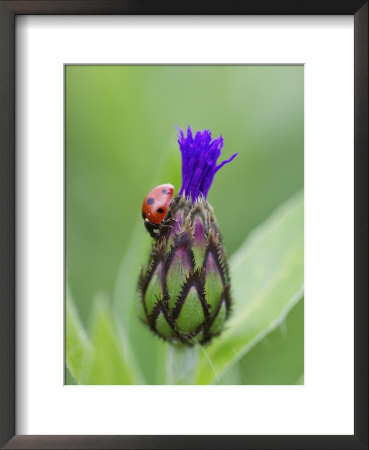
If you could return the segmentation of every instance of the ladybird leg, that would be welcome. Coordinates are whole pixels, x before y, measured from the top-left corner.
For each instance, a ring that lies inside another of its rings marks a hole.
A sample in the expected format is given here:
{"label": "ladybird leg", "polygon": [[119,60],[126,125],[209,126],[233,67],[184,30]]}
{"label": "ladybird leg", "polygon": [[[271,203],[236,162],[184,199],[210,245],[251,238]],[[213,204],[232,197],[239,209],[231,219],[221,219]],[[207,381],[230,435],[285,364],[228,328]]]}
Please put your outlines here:
{"label": "ladybird leg", "polygon": [[161,222],[160,226],[163,227],[174,228],[169,224],[173,221],[175,221],[178,222],[175,219],[171,218],[168,218],[166,219],[162,222]]}

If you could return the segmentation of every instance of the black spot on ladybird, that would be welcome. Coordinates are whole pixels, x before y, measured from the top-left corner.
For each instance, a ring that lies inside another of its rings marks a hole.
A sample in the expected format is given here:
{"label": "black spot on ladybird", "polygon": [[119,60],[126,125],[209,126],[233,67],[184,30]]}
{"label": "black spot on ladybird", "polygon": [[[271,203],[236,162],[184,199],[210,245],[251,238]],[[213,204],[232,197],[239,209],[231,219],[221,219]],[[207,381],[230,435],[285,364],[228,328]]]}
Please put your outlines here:
{"label": "black spot on ladybird", "polygon": [[142,213],[142,218],[145,219],[146,217],[146,215],[143,211]]}
{"label": "black spot on ladybird", "polygon": [[154,203],[155,202],[154,198],[150,197],[147,199],[147,204],[150,205]]}
{"label": "black spot on ladybird", "polygon": [[170,194],[170,191],[166,189],[162,189],[162,193],[168,195]]}
{"label": "black spot on ladybird", "polygon": [[164,213],[164,209],[162,208],[158,208],[157,212],[162,213]]}

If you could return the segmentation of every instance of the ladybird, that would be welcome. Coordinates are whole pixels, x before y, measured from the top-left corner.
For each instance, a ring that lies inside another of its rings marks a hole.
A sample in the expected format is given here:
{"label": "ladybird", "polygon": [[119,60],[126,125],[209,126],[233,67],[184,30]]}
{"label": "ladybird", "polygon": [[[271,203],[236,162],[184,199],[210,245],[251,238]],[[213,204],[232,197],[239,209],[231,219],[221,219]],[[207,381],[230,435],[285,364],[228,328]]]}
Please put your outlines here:
{"label": "ladybird", "polygon": [[174,191],[174,187],[170,184],[162,184],[152,189],[146,196],[143,202],[142,209],[142,215],[146,229],[148,230],[152,237],[158,237],[160,234],[160,230],[163,225],[165,226],[165,218],[172,200]]}

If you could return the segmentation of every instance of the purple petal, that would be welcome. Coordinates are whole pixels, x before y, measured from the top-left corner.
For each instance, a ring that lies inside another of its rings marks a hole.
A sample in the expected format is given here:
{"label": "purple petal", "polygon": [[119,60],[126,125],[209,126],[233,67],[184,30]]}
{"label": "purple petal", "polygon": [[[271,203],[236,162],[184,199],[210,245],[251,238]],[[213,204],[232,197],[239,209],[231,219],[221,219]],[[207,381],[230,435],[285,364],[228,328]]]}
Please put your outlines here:
{"label": "purple petal", "polygon": [[225,164],[233,160],[237,154],[217,165],[217,160],[220,156],[223,145],[223,139],[221,135],[216,139],[212,140],[211,133],[209,130],[197,131],[194,138],[190,126],[187,128],[187,138],[181,129],[177,128],[179,132],[178,141],[182,156],[182,185],[179,193],[191,197],[193,202],[201,195],[206,197],[211,186],[215,173]]}
{"label": "purple petal", "polygon": [[216,169],[214,173],[215,173],[222,167],[227,163],[231,162],[238,154],[238,152],[234,154],[229,158],[229,159],[222,162],[217,166],[216,165]]}

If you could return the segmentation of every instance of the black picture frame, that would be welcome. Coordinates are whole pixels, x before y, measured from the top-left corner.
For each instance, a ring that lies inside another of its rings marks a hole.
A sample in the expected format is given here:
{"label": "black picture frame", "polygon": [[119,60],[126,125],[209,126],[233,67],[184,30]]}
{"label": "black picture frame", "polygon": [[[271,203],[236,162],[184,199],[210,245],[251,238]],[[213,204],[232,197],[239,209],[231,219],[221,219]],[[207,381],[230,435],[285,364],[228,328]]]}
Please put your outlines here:
{"label": "black picture frame", "polygon": [[[368,449],[368,443],[368,1],[362,0],[164,0],[53,0],[32,1],[0,1],[0,297],[0,445],[7,449],[43,448],[86,449],[104,448],[167,449],[244,449]],[[354,285],[355,330],[354,397],[354,435],[342,436],[190,436],[31,436],[15,435],[15,326],[15,297],[16,293],[15,262],[16,243],[15,238],[16,215],[15,169],[16,163],[15,138],[15,17],[21,14],[118,14],[129,15],[133,14],[166,15],[170,14],[251,15],[340,15],[354,15],[354,106],[354,161],[355,179],[354,218],[355,222],[354,259],[355,280]]]}

